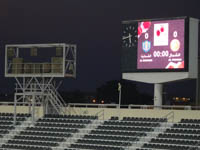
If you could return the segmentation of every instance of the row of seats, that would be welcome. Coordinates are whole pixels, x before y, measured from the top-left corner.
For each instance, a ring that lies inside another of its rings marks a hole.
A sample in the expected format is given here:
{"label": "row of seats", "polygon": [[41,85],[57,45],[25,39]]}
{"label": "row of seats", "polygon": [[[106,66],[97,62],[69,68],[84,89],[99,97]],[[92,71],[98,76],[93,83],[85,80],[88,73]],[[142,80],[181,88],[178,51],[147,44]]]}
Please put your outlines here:
{"label": "row of seats", "polygon": [[7,130],[4,130],[0,129],[0,134],[6,134],[10,131]]}
{"label": "row of seats", "polygon": [[14,129],[14,126],[12,125],[0,125],[0,129],[3,130],[10,130]]}
{"label": "row of seats", "polygon": [[118,136],[108,135],[104,135],[98,134],[100,135],[96,134],[98,135],[92,134],[87,134],[89,135],[85,135],[84,138],[87,139],[94,139],[98,140],[96,139],[103,140],[109,140],[124,141],[136,141],[137,139],[135,135],[135,137],[127,136]]}
{"label": "row of seats", "polygon": [[63,133],[64,132],[69,133],[73,133],[78,132],[78,129],[65,128],[61,128],[49,127],[27,127],[26,130],[29,131],[38,131],[53,132],[62,132]]}
{"label": "row of seats", "polygon": [[175,125],[174,123],[173,128],[187,128],[196,129],[200,129],[200,124],[190,124],[180,123],[182,124],[178,123],[176,124]]}
{"label": "row of seats", "polygon": [[200,130],[192,129],[187,129],[189,128],[185,129],[186,128],[182,129],[176,128],[170,128],[172,129],[168,129],[167,128],[166,133],[173,133],[186,134],[200,134]]}
{"label": "row of seats", "polygon": [[104,139],[99,140],[98,138],[98,140],[92,139],[88,139],[82,138],[84,139],[80,139],[76,142],[79,143],[84,144],[88,144],[103,145],[118,146],[130,146],[130,142],[128,141],[118,141],[112,140],[114,141],[108,140],[102,140]]}
{"label": "row of seats", "polygon": [[115,125],[110,126],[100,125],[102,126],[98,126],[97,129],[106,130],[120,130],[125,131],[123,130],[128,131],[137,131],[150,132],[154,130],[152,127],[144,127],[136,126],[138,127],[132,126],[134,127],[125,126],[121,127],[123,126],[113,126]]}
{"label": "row of seats", "polygon": [[3,150],[8,149],[18,149],[22,150],[20,149],[27,150],[52,150],[52,148],[50,147],[34,146],[28,145],[23,145],[9,144],[3,144],[2,147]]}
{"label": "row of seats", "polygon": [[[16,116],[19,117],[30,117],[31,115],[32,114],[22,113],[17,113]],[[14,113],[0,113],[0,117],[1,116],[13,117],[14,115]]]}
{"label": "row of seats", "polygon": [[146,133],[142,132],[132,131],[116,131],[118,130],[113,131],[107,130],[108,131],[104,130],[92,130],[90,134],[99,134],[108,135],[112,135],[127,136],[146,136]]}
{"label": "row of seats", "polygon": [[[8,117],[2,116],[4,117],[0,116],[0,120],[3,121],[3,120],[8,121],[13,121],[15,119],[12,117]],[[25,121],[27,119],[24,117],[18,117],[17,116],[16,121]]]}
{"label": "row of seats", "polygon": [[38,131],[21,131],[19,135],[29,136],[28,135],[34,136],[38,136],[51,137],[59,137],[66,138],[71,136],[71,134],[70,133],[66,133],[60,132],[61,133],[57,132],[48,132],[42,131],[44,132]]}
{"label": "row of seats", "polygon": [[38,122],[52,122],[67,123],[76,123],[83,124],[87,124],[91,123],[91,120],[83,119],[73,119],[59,118],[41,118],[36,121]]}
{"label": "row of seats", "polygon": [[166,144],[159,144],[155,143],[157,144],[153,143],[145,143],[143,146],[143,148],[147,148],[158,149],[163,149],[178,150],[196,150],[199,148],[196,146],[193,147],[189,146],[184,146],[178,145],[172,144],[174,145]]}
{"label": "row of seats", "polygon": [[138,148],[135,150],[152,150],[154,149],[146,148]]}
{"label": "row of seats", "polygon": [[162,139],[155,138],[151,139],[150,143],[164,143],[171,144],[186,145],[197,145],[199,141],[191,140],[187,140],[173,139]]}
{"label": "row of seats", "polygon": [[160,124],[156,122],[137,122],[123,121],[124,122],[120,121],[114,121],[108,120],[110,121],[105,121],[104,124],[107,125],[114,125],[129,126],[143,126],[154,127],[158,127]]}
{"label": "row of seats", "polygon": [[181,119],[181,121],[179,122],[184,123],[191,123],[200,124],[200,119]]}
{"label": "row of seats", "polygon": [[119,117],[115,116],[111,116],[110,120],[119,120]]}
{"label": "row of seats", "polygon": [[58,146],[58,143],[54,142],[50,141],[52,142],[44,141],[46,142],[40,141],[35,141],[27,140],[15,139],[11,139],[13,140],[7,140],[9,141],[6,143],[11,144],[28,145],[32,145],[43,146],[53,147]]}
{"label": "row of seats", "polygon": [[101,150],[125,150],[121,147],[108,146],[102,145],[97,145],[83,144],[79,144],[75,143],[77,144],[73,144],[72,143],[71,148],[82,149],[86,149]]}
{"label": "row of seats", "polygon": [[25,140],[29,140],[36,141],[34,140],[39,141],[46,141],[59,142],[63,142],[64,140],[64,138],[56,137],[49,136],[49,137],[42,136],[38,136],[24,135],[18,135],[14,137],[14,139]]}
{"label": "row of seats", "polygon": [[76,119],[91,119],[89,120],[94,119],[98,119],[98,116],[91,116],[77,115],[66,115],[52,114],[47,114],[43,117],[48,118],[61,118]]}
{"label": "row of seats", "polygon": [[[3,126],[1,127],[6,126],[10,126],[11,125],[12,127],[14,122],[12,121],[0,121],[0,126]],[[21,121],[17,121],[16,124],[16,125],[20,125],[21,123]],[[0,129],[1,129],[1,128],[0,127]]]}
{"label": "row of seats", "polygon": [[0,121],[0,125],[4,126],[5,125],[13,125],[13,121]]}
{"label": "row of seats", "polygon": [[167,118],[149,118],[135,117],[123,117],[123,121],[138,121],[151,122],[167,122]]}
{"label": "row of seats", "polygon": [[55,127],[70,128],[83,128],[86,126],[83,124],[77,124],[79,123],[70,124],[56,123],[51,123],[41,122],[37,122],[35,126],[38,127]]}
{"label": "row of seats", "polygon": [[196,140],[200,140],[200,135],[196,135],[182,134],[172,134],[174,133],[170,134],[162,133],[158,135],[158,138],[162,138],[177,139],[185,139]]}

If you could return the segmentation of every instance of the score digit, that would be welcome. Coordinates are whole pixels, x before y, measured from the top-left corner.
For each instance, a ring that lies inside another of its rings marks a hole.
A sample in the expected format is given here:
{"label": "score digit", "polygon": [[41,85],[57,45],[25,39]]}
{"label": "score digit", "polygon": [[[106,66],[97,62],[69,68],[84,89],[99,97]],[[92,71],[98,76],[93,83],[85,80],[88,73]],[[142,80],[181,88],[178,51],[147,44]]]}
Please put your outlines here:
{"label": "score digit", "polygon": [[177,31],[174,31],[173,34],[173,35],[175,39],[178,35]]}
{"label": "score digit", "polygon": [[148,39],[149,35],[148,33],[145,33],[145,39]]}

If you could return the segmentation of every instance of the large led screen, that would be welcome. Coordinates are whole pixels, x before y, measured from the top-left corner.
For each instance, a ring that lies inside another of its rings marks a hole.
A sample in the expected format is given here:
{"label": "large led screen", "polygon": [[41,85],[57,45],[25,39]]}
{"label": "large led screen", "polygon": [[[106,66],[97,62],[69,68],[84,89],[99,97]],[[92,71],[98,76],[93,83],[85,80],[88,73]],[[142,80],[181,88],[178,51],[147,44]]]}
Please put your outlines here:
{"label": "large led screen", "polygon": [[139,70],[158,69],[166,69],[164,70],[172,69],[170,70],[184,69],[185,67],[185,52],[184,54],[185,46],[185,38],[184,40],[185,34],[185,19],[172,19],[174,20],[144,21],[145,22],[139,21],[138,24],[138,31],[137,36],[138,34],[137,51],[137,69]]}

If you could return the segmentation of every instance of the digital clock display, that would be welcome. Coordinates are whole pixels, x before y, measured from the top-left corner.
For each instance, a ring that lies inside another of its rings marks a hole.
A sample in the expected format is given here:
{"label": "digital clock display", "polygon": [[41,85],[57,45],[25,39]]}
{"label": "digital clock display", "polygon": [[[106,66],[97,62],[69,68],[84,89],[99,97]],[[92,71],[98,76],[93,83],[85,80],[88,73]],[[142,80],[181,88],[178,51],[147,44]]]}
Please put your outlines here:
{"label": "digital clock display", "polygon": [[137,61],[137,69],[184,69],[185,65],[184,64],[184,49],[185,19],[176,19],[172,20],[168,20],[150,21],[138,22],[138,30]]}

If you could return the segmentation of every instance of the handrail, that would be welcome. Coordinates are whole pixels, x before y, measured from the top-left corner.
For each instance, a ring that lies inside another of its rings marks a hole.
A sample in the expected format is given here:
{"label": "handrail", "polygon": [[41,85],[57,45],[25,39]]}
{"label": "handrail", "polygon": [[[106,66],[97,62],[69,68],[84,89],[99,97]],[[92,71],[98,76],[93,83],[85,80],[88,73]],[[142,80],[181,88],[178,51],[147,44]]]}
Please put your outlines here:
{"label": "handrail", "polygon": [[[75,110],[74,107],[72,107],[73,109],[72,109],[74,113],[77,115],[84,115],[87,114],[87,111],[86,110],[84,111],[82,110],[82,108],[78,107],[75,112]],[[68,112],[71,112],[68,110]],[[78,109],[78,110],[77,109]],[[78,112],[77,112],[78,111]]]}
{"label": "handrail", "polygon": [[[17,106],[28,106],[33,104],[31,102],[31,104],[28,102],[17,102]],[[0,106],[3,105],[3,106],[7,106],[14,105],[14,102],[0,102]],[[41,103],[35,103],[35,106],[41,106]]]}
{"label": "handrail", "polygon": [[53,90],[53,92],[55,92],[59,99],[59,101],[60,99],[62,103],[66,108],[66,103],[62,97],[51,83],[50,86]]}
{"label": "handrail", "polygon": [[[131,104],[129,105],[122,105],[120,106],[126,109],[150,109],[159,108],[169,110],[187,110],[185,111],[190,110],[200,110],[200,106],[191,106],[191,109],[185,109],[189,107],[186,105],[166,105],[158,106],[154,107],[153,105],[135,105]],[[68,103],[67,106],[70,107],[75,107],[73,108],[80,107],[86,108],[89,107],[106,108],[112,107],[113,108],[118,108],[118,104],[99,104],[83,103]],[[14,105],[14,102],[8,102],[4,101],[2,102],[1,100],[0,105]],[[24,102],[20,102],[22,103],[18,103],[20,104],[24,104]]]}
{"label": "handrail", "polygon": [[[51,104],[57,112],[59,115],[60,111],[60,110],[56,104],[55,106],[55,102],[57,101],[54,101],[53,94],[51,94],[49,98],[49,100]],[[51,98],[50,99],[50,97],[51,97]]]}
{"label": "handrail", "polygon": [[94,115],[99,117],[98,118],[98,119],[103,116],[103,119],[101,120],[104,120],[104,109],[101,110]]}
{"label": "handrail", "polygon": [[[177,110],[175,109],[180,110],[200,110],[200,106],[190,106],[191,109],[188,109],[188,105],[164,105],[160,106],[148,105],[136,105],[131,104],[127,105],[121,105],[121,108],[130,109],[152,109],[157,108],[169,110]],[[68,103],[69,107],[85,107],[85,108],[89,107],[106,108],[112,107],[114,108],[118,108],[118,104],[99,104],[93,103],[95,104],[89,103]]]}
{"label": "handrail", "polygon": [[170,112],[161,118],[167,118],[168,122],[171,118],[173,123],[174,121],[174,111],[172,111]]}
{"label": "handrail", "polygon": [[174,116],[174,112],[172,111],[170,112],[163,117],[163,118],[167,118],[169,115],[173,114]]}
{"label": "handrail", "polygon": [[[59,94],[55,89],[53,85],[50,84],[47,88],[48,91],[51,95],[53,102],[54,100],[54,106],[56,107],[60,107],[55,109],[59,110],[58,111],[58,114],[61,110],[63,114],[66,114],[66,107],[65,103],[66,104],[62,98]],[[64,108],[65,110],[63,110]]]}
{"label": "handrail", "polygon": [[67,106],[67,104],[64,100],[60,94],[52,84],[50,84],[50,88],[54,89],[53,90],[53,93],[54,91],[57,97],[58,95],[58,98],[61,102],[64,107],[65,110],[64,110],[66,114],[67,112],[70,113],[70,111],[66,108]]}

